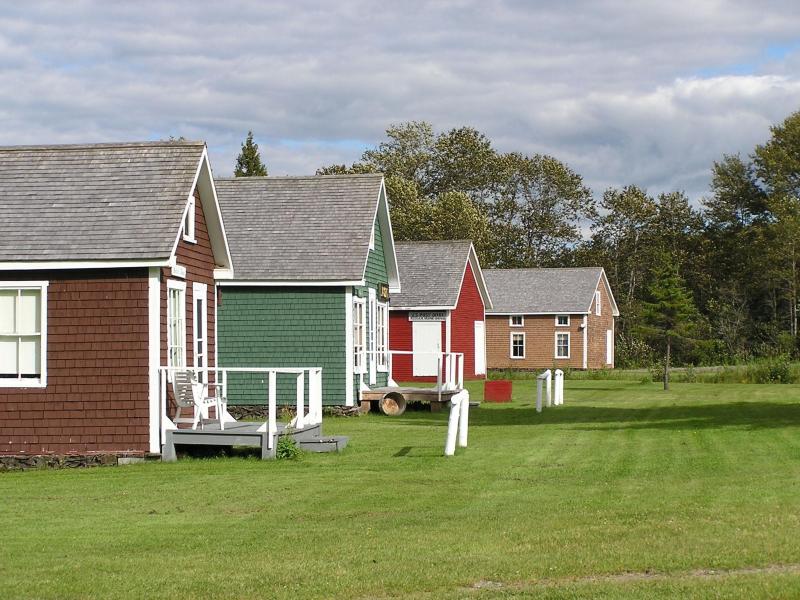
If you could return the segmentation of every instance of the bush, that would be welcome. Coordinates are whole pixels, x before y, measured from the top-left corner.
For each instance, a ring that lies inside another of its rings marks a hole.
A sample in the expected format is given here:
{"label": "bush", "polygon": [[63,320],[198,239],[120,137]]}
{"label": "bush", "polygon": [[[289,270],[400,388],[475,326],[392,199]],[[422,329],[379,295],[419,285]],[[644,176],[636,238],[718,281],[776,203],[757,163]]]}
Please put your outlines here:
{"label": "bush", "polygon": [[276,451],[276,459],[296,460],[300,458],[303,451],[293,437],[284,434],[284,435],[279,436]]}
{"label": "bush", "polygon": [[775,358],[762,361],[750,366],[751,378],[754,383],[776,383],[785,384],[792,383],[793,378],[791,373],[789,359],[784,355]]}

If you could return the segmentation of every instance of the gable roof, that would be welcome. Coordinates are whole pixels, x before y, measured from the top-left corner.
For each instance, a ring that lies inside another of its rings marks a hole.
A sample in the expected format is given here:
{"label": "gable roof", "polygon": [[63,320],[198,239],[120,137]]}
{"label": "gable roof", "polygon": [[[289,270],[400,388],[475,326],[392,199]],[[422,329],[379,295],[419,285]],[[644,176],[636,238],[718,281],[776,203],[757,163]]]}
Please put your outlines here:
{"label": "gable roof", "polygon": [[93,262],[132,264],[166,264],[174,252],[189,198],[201,173],[205,173],[203,186],[199,187],[204,208],[208,214],[209,228],[218,264],[231,268],[222,225],[215,202],[205,146],[203,142],[178,141],[106,144],[0,147],[0,221],[3,225],[0,237],[0,268],[31,268],[45,263],[54,268],[68,268],[70,262],[92,267]]}
{"label": "gable roof", "polygon": [[450,309],[455,308],[460,294],[467,264],[471,264],[473,273],[486,308],[490,308],[492,304],[472,242],[468,240],[449,240],[447,241],[416,241],[396,243],[397,260],[402,277],[402,292],[391,296],[390,309]]}
{"label": "gable roof", "polygon": [[614,316],[619,314],[604,271],[601,267],[581,268],[504,269],[488,269],[483,272],[494,301],[492,310],[487,309],[488,314],[588,314],[596,290],[601,280],[605,283],[611,302]]}
{"label": "gable roof", "polygon": [[396,288],[398,284],[397,268],[386,194],[381,174],[317,176],[217,178],[215,182],[227,229],[236,271],[235,282],[255,282],[269,284],[312,282],[317,285],[358,285],[363,281],[375,221],[381,227],[390,286]]}

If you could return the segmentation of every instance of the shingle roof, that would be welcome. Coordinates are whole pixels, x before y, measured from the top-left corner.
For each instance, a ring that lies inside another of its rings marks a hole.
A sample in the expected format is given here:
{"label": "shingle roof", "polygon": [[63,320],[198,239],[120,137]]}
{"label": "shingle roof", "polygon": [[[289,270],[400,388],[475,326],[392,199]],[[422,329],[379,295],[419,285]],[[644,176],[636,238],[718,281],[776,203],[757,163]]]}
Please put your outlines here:
{"label": "shingle roof", "polygon": [[383,177],[379,174],[296,177],[251,177],[214,180],[229,242],[237,280],[270,281],[351,281],[362,280]]}
{"label": "shingle roof", "polygon": [[181,223],[181,219],[204,148],[204,142],[147,142],[142,143],[0,147],[0,262],[29,261],[164,259],[170,257]]}
{"label": "shingle roof", "polygon": [[493,303],[493,309],[487,309],[487,313],[504,314],[568,313],[572,314],[588,312],[602,271],[600,267],[582,268],[514,269],[488,269],[483,272]]}
{"label": "shingle roof", "polygon": [[457,303],[464,271],[472,243],[468,239],[455,241],[430,241],[396,242],[396,252],[401,280],[402,292],[393,294],[390,301],[392,308],[438,307],[453,307]]}

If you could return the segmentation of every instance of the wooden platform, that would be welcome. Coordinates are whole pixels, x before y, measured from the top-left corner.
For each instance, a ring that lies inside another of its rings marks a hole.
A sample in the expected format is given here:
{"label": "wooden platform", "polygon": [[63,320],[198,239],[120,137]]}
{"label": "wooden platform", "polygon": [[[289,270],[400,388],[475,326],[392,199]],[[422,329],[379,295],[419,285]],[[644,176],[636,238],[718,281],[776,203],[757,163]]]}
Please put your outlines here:
{"label": "wooden platform", "polygon": [[403,396],[407,402],[450,402],[451,398],[461,390],[456,389],[450,390],[442,390],[440,394],[438,389],[434,387],[379,387],[366,391],[361,391],[361,399],[364,401],[370,401],[381,400],[389,394],[399,394]]}
{"label": "wooden platform", "polygon": [[219,423],[207,423],[203,429],[180,429],[167,431],[165,443],[162,449],[162,460],[169,462],[177,459],[175,445],[223,446],[246,446],[260,448],[262,459],[274,458],[279,435],[290,435],[303,450],[314,452],[324,452],[339,451],[347,445],[348,438],[341,436],[330,436],[326,437],[322,435],[321,424],[308,426],[303,429],[291,429],[288,433],[284,424],[279,424],[271,449],[268,442],[269,436],[264,422],[254,422],[240,421],[233,423],[227,423],[224,430],[220,430]]}

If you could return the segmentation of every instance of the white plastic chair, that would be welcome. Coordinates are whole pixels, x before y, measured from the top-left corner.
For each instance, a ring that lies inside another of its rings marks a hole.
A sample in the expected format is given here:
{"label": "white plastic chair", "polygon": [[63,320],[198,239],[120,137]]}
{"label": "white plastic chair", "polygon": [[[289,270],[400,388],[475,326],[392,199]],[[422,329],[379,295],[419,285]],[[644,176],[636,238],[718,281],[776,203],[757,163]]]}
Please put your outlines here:
{"label": "white plastic chair", "polygon": [[[224,416],[227,412],[227,399],[218,395],[208,396],[208,387],[217,384],[199,383],[191,370],[173,372],[172,387],[177,408],[173,422],[177,424],[182,423],[191,423],[193,431],[197,429],[198,423],[203,430],[204,420],[211,420],[209,414],[210,407],[215,406],[215,421],[219,422],[220,430],[224,430]],[[192,417],[181,417],[181,411],[191,409]]]}

